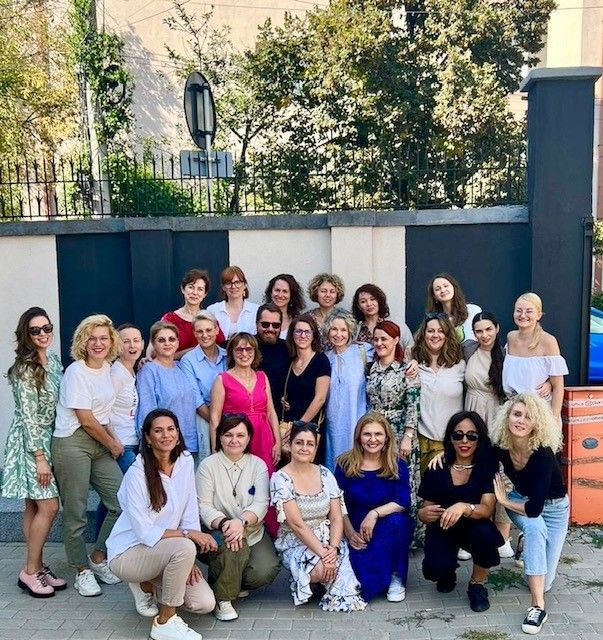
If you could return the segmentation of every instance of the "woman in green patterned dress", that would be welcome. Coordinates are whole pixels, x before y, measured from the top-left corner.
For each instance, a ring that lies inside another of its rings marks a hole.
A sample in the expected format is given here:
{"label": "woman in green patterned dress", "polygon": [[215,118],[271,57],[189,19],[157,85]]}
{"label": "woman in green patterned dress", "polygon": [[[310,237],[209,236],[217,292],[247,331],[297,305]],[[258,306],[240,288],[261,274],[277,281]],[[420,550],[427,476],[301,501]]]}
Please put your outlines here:
{"label": "woman in green patterned dress", "polygon": [[27,557],[25,567],[19,574],[18,585],[34,597],[52,597],[56,591],[67,588],[65,580],[56,577],[43,562],[43,548],[59,507],[57,486],[51,470],[50,444],[62,371],[62,366],[58,357],[47,351],[53,340],[53,327],[46,312],[38,307],[33,307],[22,313],[16,331],[16,358],[7,375],[12,388],[15,406],[13,421],[9,431],[5,449],[5,462],[2,486],[3,497],[25,499],[23,530],[27,548]]}
{"label": "woman in green patterned dress", "polygon": [[[383,414],[390,424],[396,436],[398,454],[408,464],[411,495],[411,516],[415,518],[417,510],[417,491],[420,483],[419,470],[419,452],[417,434],[420,392],[420,376],[409,377],[403,351],[400,341],[400,327],[392,321],[386,320],[376,324],[373,334],[373,345],[375,349],[375,360],[370,367],[367,379],[367,388],[368,402],[370,409]],[[421,534],[415,533],[415,538]]]}

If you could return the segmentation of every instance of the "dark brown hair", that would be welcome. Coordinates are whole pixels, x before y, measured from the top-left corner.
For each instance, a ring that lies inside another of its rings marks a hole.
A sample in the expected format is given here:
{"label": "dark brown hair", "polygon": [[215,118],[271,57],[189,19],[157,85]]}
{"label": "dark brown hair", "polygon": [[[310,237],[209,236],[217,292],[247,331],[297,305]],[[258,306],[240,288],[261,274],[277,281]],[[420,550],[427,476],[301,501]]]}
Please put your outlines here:
{"label": "dark brown hair", "polygon": [[451,304],[451,311],[450,315],[453,320],[454,326],[460,326],[468,319],[468,310],[465,296],[461,287],[457,280],[451,275],[445,272],[436,274],[431,280],[427,288],[426,312],[443,311],[443,307],[441,303],[436,300],[433,291],[433,285],[436,279],[441,278],[447,280],[452,286],[454,290],[454,295]]}
{"label": "dark brown hair", "polygon": [[385,292],[379,286],[369,283],[367,283],[360,286],[356,291],[353,298],[352,307],[352,313],[357,320],[361,322],[365,320],[365,316],[359,306],[359,297],[361,293],[367,293],[375,298],[378,303],[378,317],[384,319],[390,315],[390,310],[386,298]]}
{"label": "dark brown hair", "polygon": [[160,475],[159,465],[156,457],[150,445],[146,440],[146,436],[149,436],[154,420],[159,417],[166,417],[172,419],[175,426],[178,431],[178,440],[176,445],[170,453],[170,462],[174,463],[186,449],[183,440],[177,416],[171,411],[167,409],[159,408],[149,412],[145,418],[142,427],[141,445],[140,450],[144,465],[144,472],[151,506],[154,511],[159,512],[166,505],[167,497]]}
{"label": "dark brown hair", "polygon": [[15,331],[16,341],[16,357],[14,362],[7,372],[8,378],[11,383],[29,370],[33,377],[35,383],[36,389],[39,393],[46,380],[46,370],[38,358],[38,352],[32,341],[29,331],[29,324],[33,318],[41,316],[46,318],[50,324],[49,317],[45,310],[39,307],[31,307],[24,312],[20,317]]}
{"label": "dark brown hair", "polygon": [[206,270],[196,269],[198,268],[194,268],[187,271],[184,275],[181,281],[181,290],[187,285],[195,282],[198,280],[203,280],[205,284],[205,293],[207,294],[210,288],[211,282],[209,274]]}
{"label": "dark brown hair", "polygon": [[257,370],[262,360],[262,356],[258,344],[256,337],[249,333],[245,332],[238,332],[230,338],[227,344],[227,365],[228,369],[232,369],[235,365],[234,351],[236,347],[240,342],[245,341],[252,347],[254,348],[255,352],[254,358],[251,364],[251,368],[255,371]]}
{"label": "dark brown hair", "polygon": [[312,316],[308,314],[303,314],[296,317],[291,321],[288,331],[286,341],[290,357],[294,358],[297,354],[297,350],[293,338],[293,333],[298,323],[302,322],[309,325],[313,333],[311,348],[314,352],[318,353],[322,351],[320,331],[316,322]]}
{"label": "dark brown hair", "polygon": [[437,357],[437,365],[445,367],[451,367],[463,360],[462,351],[455,328],[449,318],[443,313],[436,317],[431,317],[427,314],[415,335],[415,344],[412,349],[412,356],[421,364],[431,365],[431,356],[426,344],[425,338],[425,334],[428,322],[434,320],[438,321],[445,335],[445,343]]}
{"label": "dark brown hair", "polygon": [[245,426],[249,437],[249,441],[243,453],[248,453],[250,450],[251,439],[253,438],[253,427],[251,422],[247,415],[243,413],[224,413],[216,429],[216,451],[221,451],[222,449],[220,438],[229,431],[241,424]]}
{"label": "dark brown hair", "polygon": [[290,299],[287,307],[287,311],[291,317],[294,317],[301,313],[305,306],[304,294],[299,284],[292,274],[280,274],[275,276],[269,281],[264,294],[264,298],[265,302],[272,302],[272,290],[277,280],[283,280],[289,285],[290,293]]}

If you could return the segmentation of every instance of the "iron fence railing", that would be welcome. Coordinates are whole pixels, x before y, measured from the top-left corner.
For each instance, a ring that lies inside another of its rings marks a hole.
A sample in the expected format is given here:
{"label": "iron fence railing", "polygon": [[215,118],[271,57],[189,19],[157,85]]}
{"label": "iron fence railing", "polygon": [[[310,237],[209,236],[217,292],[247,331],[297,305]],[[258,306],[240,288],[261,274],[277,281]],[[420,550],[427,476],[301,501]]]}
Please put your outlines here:
{"label": "iron fence railing", "polygon": [[244,163],[235,157],[234,177],[211,179],[187,177],[183,172],[179,157],[164,153],[145,153],[142,157],[115,152],[102,159],[91,160],[88,156],[77,154],[62,158],[46,157],[0,160],[0,219],[5,221],[165,215],[180,216],[305,213],[345,210],[391,210],[441,208],[463,208],[525,203],[526,155],[524,145],[469,154],[459,157],[431,149],[406,148],[386,153],[378,149],[328,146],[303,154],[285,149],[278,153],[249,152]]}

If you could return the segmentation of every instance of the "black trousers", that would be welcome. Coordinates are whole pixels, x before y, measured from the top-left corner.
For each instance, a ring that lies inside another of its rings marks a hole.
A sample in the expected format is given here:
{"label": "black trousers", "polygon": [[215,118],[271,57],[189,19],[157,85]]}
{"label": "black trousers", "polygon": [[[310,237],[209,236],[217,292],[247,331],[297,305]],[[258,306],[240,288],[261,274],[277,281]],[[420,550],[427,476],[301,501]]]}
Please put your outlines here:
{"label": "black trousers", "polygon": [[483,519],[477,520],[462,517],[454,526],[446,530],[442,529],[438,523],[429,524],[426,528],[424,551],[423,570],[424,577],[428,580],[436,581],[445,576],[455,572],[458,567],[457,554],[460,547],[472,553],[474,564],[484,568],[490,568],[499,564],[500,560],[498,549],[504,542],[503,538],[492,521]]}

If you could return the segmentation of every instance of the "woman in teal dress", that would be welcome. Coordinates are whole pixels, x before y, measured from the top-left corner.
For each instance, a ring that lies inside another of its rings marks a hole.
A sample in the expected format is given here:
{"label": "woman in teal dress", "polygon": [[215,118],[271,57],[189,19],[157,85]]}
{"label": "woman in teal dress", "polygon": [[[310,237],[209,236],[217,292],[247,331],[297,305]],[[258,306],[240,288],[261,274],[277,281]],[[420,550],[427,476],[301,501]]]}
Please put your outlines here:
{"label": "woman in teal dress", "polygon": [[25,566],[19,575],[18,585],[34,597],[50,597],[67,586],[65,580],[56,577],[43,562],[43,547],[59,507],[57,486],[51,470],[50,444],[62,372],[62,366],[58,357],[47,351],[53,340],[53,327],[46,312],[38,307],[32,307],[22,314],[16,330],[16,358],[8,373],[8,379],[13,391],[15,409],[5,448],[5,461],[2,485],[3,497],[25,499],[23,530],[27,548],[27,557]]}

